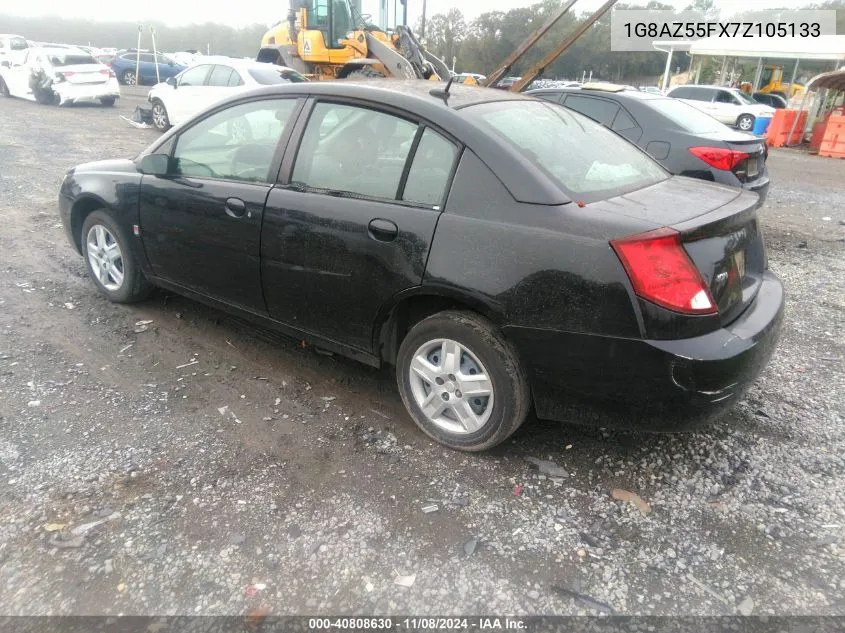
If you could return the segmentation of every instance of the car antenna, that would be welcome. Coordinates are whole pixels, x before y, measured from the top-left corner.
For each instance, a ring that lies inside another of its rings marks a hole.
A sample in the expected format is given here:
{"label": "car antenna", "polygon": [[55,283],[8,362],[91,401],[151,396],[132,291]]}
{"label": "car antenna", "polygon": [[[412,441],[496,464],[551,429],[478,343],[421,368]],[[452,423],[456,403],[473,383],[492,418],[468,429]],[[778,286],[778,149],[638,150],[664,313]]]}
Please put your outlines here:
{"label": "car antenna", "polygon": [[445,104],[450,96],[450,89],[452,84],[454,80],[454,75],[448,80],[444,89],[434,89],[430,91],[430,95],[443,99]]}

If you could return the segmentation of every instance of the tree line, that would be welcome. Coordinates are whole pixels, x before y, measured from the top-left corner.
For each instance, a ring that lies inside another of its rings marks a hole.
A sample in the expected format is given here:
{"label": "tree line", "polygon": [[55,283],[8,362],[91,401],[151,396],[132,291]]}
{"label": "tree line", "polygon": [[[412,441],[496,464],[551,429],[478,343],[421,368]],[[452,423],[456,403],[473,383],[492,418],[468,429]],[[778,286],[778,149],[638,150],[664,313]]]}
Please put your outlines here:
{"label": "tree line", "polygon": [[[541,0],[531,6],[484,13],[469,21],[457,7],[427,19],[422,39],[427,47],[451,67],[454,58],[456,71],[488,74],[531,33],[545,23],[565,0]],[[581,79],[583,73],[592,73],[593,78],[614,81],[653,83],[663,74],[666,55],[660,52],[614,52],[610,50],[610,12],[608,12],[545,71],[545,78]],[[130,22],[103,22],[78,18],[30,17],[0,15],[0,31],[20,34],[32,40],[104,47],[129,48],[137,46],[138,24]],[[256,55],[266,24],[256,24],[237,29],[224,24],[210,23],[176,26],[153,22],[145,24],[141,48],[151,48],[150,26],[154,27],[157,47],[161,51],[197,50],[214,54],[250,57]],[[510,72],[518,76],[537,61],[577,27],[586,16],[568,12]],[[837,33],[845,33],[845,0],[828,0],[823,3],[802,7],[809,9],[837,9]],[[699,79],[703,83],[713,81],[722,59],[707,59]],[[671,5],[652,0],[645,4],[617,4],[614,9],[673,9]],[[687,8],[710,16],[715,11],[714,0],[694,0]],[[671,72],[688,70],[689,55],[675,53]],[[415,24],[415,33],[421,34],[422,23]],[[280,16],[268,16],[270,22]],[[801,63],[808,69],[814,65]]]}
{"label": "tree line", "polygon": [[[565,0],[542,0],[530,6],[503,11],[487,12],[470,21],[466,20],[461,10],[456,7],[427,19],[423,38],[426,47],[443,59],[451,67],[454,59],[456,71],[488,74],[531,33],[545,23],[553,13],[559,9]],[[545,70],[544,76],[550,78],[581,80],[583,73],[592,73],[593,78],[614,81],[655,80],[663,74],[667,54],[660,52],[614,52],[610,50],[610,11],[603,16],[570,48]],[[568,12],[509,73],[518,76],[549,52],[588,15]],[[823,3],[800,7],[804,9],[837,9],[837,33],[845,34],[845,0],[830,0]],[[652,0],[646,4],[618,3],[613,9],[674,10],[673,6]],[[706,59],[700,79],[702,83],[713,80],[722,59]],[[711,17],[716,9],[713,0],[696,0],[686,7]],[[691,59],[686,53],[673,55],[672,72],[687,70]],[[418,21],[415,31],[419,33],[423,25]],[[830,62],[821,65],[829,69]]]}

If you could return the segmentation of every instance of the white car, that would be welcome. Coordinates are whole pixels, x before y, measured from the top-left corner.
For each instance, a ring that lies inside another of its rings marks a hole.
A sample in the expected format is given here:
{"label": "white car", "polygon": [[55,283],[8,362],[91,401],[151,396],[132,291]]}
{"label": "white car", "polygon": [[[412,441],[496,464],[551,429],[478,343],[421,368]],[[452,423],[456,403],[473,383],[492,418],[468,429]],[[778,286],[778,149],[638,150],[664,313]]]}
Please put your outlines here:
{"label": "white car", "polygon": [[148,100],[152,106],[152,117],[154,126],[163,131],[186,120],[220,100],[235,94],[262,86],[285,83],[306,82],[306,78],[291,68],[253,61],[228,58],[204,57],[201,62],[183,71],[174,77],[153,87],[148,94]]}
{"label": "white car", "polygon": [[771,116],[776,112],[774,108],[758,103],[737,89],[714,86],[687,85],[674,87],[668,92],[667,96],[682,100],[727,125],[734,126],[742,131],[751,132],[757,117],[762,116]]}
{"label": "white car", "polygon": [[88,53],[78,48],[28,48],[20,63],[0,66],[0,92],[4,96],[12,96],[48,104],[57,103],[61,105],[85,101],[98,101],[104,105],[112,106],[120,95],[120,87],[113,71],[107,66],[99,62]]}
{"label": "white car", "polygon": [[26,51],[30,47],[28,40],[21,36],[12,34],[0,34],[0,65],[4,64],[19,63]]}

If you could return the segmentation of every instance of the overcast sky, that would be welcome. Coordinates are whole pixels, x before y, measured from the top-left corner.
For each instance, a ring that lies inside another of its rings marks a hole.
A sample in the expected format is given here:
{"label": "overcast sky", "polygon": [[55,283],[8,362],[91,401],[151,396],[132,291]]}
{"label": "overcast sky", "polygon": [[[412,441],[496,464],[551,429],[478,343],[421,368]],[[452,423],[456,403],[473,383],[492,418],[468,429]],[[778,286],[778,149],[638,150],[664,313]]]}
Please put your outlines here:
{"label": "overcast sky", "polygon": [[[145,0],[138,2],[127,2],[95,0],[28,0],[9,7],[3,7],[0,11],[26,15],[49,15],[68,16],[71,6],[73,16],[83,16],[98,20],[141,21],[153,19],[176,25],[210,21],[239,26],[255,23],[273,24],[286,16],[288,0],[213,0],[201,1]],[[467,18],[471,19],[486,11],[501,10],[531,5],[537,0],[464,0],[460,3],[453,0],[427,0],[427,15],[446,11],[453,6],[459,6]],[[738,9],[749,10],[807,5],[811,0],[744,0],[741,5],[734,0],[715,0],[724,15]],[[414,25],[422,10],[422,0],[408,0],[409,24]],[[596,9],[604,0],[580,0],[572,9],[581,12]],[[363,11],[378,19],[378,0],[362,0]],[[662,0],[682,9],[690,0]],[[394,0],[387,0],[392,23]],[[401,6],[397,0],[396,5],[401,13]]]}

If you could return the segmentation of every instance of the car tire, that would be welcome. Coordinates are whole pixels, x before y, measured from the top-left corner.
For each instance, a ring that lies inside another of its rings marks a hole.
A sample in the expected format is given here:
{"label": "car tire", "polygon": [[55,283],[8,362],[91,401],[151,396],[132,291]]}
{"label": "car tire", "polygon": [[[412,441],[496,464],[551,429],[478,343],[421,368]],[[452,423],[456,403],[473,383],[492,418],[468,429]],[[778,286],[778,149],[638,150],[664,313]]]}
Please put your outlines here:
{"label": "car tire", "polygon": [[488,320],[472,312],[458,311],[444,311],[428,317],[413,326],[401,343],[396,362],[396,377],[401,398],[413,420],[429,437],[452,449],[474,452],[486,450],[504,441],[516,431],[526,418],[530,408],[530,390],[526,373],[515,349]]}
{"label": "car tire", "polygon": [[10,97],[10,92],[7,85],[3,79],[4,78],[0,77],[0,96],[5,97]]}
{"label": "car tire", "polygon": [[123,84],[130,86],[136,85],[137,81],[137,76],[134,70],[125,70],[121,75],[121,79]]}
{"label": "car tire", "polygon": [[116,102],[116,98],[114,97],[104,97],[100,99],[100,101],[103,106],[109,107],[114,106]]}
{"label": "car tire", "polygon": [[152,103],[152,117],[153,125],[162,132],[168,130],[171,126],[166,108],[162,101],[156,98]]}
{"label": "car tire", "polygon": [[384,78],[384,75],[373,68],[364,67],[357,70],[353,71],[348,74],[346,78],[354,80],[368,79],[379,78]]}
{"label": "car tire", "polygon": [[751,132],[753,129],[755,118],[752,114],[742,114],[737,118],[736,125],[739,130],[746,132]]}
{"label": "car tire", "polygon": [[114,303],[130,303],[143,300],[151,293],[152,287],[146,279],[132,255],[127,238],[117,223],[105,210],[96,210],[89,214],[83,223],[81,234],[81,249],[89,274],[100,292]]}

